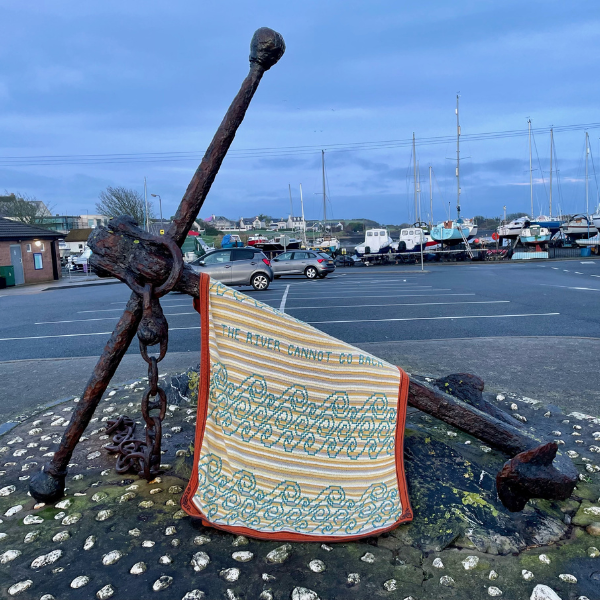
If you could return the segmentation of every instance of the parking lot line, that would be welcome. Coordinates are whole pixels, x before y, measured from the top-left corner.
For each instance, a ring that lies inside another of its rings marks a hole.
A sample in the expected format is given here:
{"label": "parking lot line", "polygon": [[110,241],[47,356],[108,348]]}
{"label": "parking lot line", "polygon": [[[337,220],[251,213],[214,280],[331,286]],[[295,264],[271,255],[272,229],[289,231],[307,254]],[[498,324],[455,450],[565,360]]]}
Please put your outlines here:
{"label": "parking lot line", "polygon": [[[426,294],[405,294],[383,295],[377,295],[377,298],[388,298],[411,297],[422,297],[445,296],[475,296],[475,293],[450,293],[448,294],[428,293]],[[296,296],[290,297],[291,300],[308,299],[318,299],[323,298],[330,299],[365,298],[373,298],[373,294],[361,295],[332,296],[328,294],[325,294],[321,296],[310,295],[312,296]]]}
{"label": "parking lot line", "polygon": [[[101,309],[91,310],[77,311],[77,314],[89,313],[104,312],[110,312],[121,311],[122,313],[123,308],[115,308],[113,309]],[[183,304],[169,305],[170,308],[175,307],[184,307],[182,306],[188,307],[190,306],[190,302]]]}
{"label": "parking lot line", "polygon": [[385,322],[406,321],[429,320],[441,320],[464,319],[495,318],[535,317],[538,316],[557,316],[561,313],[532,313],[528,314],[491,315],[477,315],[455,316],[426,317],[404,318],[376,319],[342,320],[318,321],[306,321],[310,324],[331,324],[350,323],[373,322]]}
{"label": "parking lot line", "polygon": [[447,305],[479,304],[511,303],[507,300],[498,300],[494,301],[469,301],[447,302],[432,302],[410,303],[369,304],[359,305],[353,304],[349,305],[337,304],[334,306],[329,305],[313,306],[292,307],[288,307],[288,310],[313,309],[322,309],[351,308],[374,307],[408,306],[424,306]]}
{"label": "parking lot line", "polygon": [[285,312],[285,307],[288,294],[290,286],[288,285],[287,284],[285,291],[281,300],[279,309],[281,312]]}

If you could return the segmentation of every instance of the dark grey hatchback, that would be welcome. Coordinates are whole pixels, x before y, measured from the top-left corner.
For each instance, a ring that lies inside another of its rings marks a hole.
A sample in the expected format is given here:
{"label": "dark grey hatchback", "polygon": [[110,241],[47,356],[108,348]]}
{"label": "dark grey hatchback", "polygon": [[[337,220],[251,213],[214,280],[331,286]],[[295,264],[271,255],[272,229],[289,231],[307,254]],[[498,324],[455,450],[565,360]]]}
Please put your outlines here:
{"label": "dark grey hatchback", "polygon": [[198,273],[207,272],[210,277],[226,285],[250,285],[256,290],[263,291],[267,289],[274,278],[269,259],[261,250],[252,248],[215,249],[189,264]]}

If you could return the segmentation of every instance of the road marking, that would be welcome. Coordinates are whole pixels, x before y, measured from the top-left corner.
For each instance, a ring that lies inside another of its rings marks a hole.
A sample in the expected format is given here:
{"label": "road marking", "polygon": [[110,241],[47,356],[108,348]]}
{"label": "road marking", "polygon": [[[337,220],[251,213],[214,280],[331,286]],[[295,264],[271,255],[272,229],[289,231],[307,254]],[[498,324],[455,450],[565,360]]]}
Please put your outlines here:
{"label": "road marking", "polygon": [[[69,320],[64,320],[44,322],[38,322],[34,323],[35,325],[52,324],[72,323],[79,322],[88,322],[108,320],[113,320],[119,317],[116,315],[114,316],[98,318],[81,319]],[[165,313],[166,318],[167,317],[198,314],[195,310],[190,312],[176,313]]]}
{"label": "road marking", "polygon": [[[411,297],[421,297],[444,296],[475,296],[475,293],[461,293],[439,294],[435,293],[431,294],[405,294],[383,295],[377,295],[377,298],[388,298]],[[321,298],[332,299],[364,298],[373,298],[373,294],[368,294],[366,295],[356,295],[334,296],[327,295],[319,296],[311,295],[313,296],[301,296],[291,297],[290,300],[309,299],[309,300],[316,299],[323,299]]]}
{"label": "road marking", "polygon": [[281,312],[285,312],[285,307],[290,285],[287,285],[281,301],[279,309]]}
{"label": "road marking", "polygon": [[[35,336],[23,337],[4,338],[0,338],[0,342],[4,341],[27,340],[38,339],[63,338],[76,337],[95,336],[102,335],[110,335],[113,333],[109,331],[107,332],[79,333],[68,334]],[[189,327],[169,327],[169,331],[182,330],[191,330],[200,329],[200,326],[191,326]]]}
{"label": "road marking", "polygon": [[556,267],[550,267],[555,270],[560,270]]}
{"label": "road marking", "polygon": [[600,277],[600,275],[590,275],[593,277]]}
{"label": "road marking", "polygon": [[596,288],[579,287],[548,284],[538,284],[540,285],[550,287],[556,287],[574,290],[595,291],[599,291],[600,293],[600,289]]}
{"label": "road marking", "polygon": [[565,272],[570,272],[567,270],[562,270]]}
{"label": "road marking", "polygon": [[[89,313],[104,312],[110,312],[121,311],[122,313],[123,308],[116,308],[114,309],[101,309],[91,310],[77,311],[77,314]],[[189,307],[191,303],[187,302],[189,303],[173,305],[169,305],[169,308],[176,307]]]}
{"label": "road marking", "polygon": [[352,305],[341,305],[337,304],[334,306],[329,305],[323,306],[288,307],[288,310],[313,309],[320,309],[351,308],[374,307],[405,306],[422,306],[445,305],[474,304],[510,303],[510,301],[461,301],[457,302],[450,302],[402,303],[380,304]]}
{"label": "road marking", "polygon": [[580,261],[580,264],[595,264],[595,261]]}
{"label": "road marking", "polygon": [[579,272],[575,272],[575,274],[584,274],[580,272]]}
{"label": "road marking", "polygon": [[318,321],[308,321],[309,324],[324,324],[347,323],[374,322],[412,321],[423,320],[441,320],[464,319],[493,318],[506,318],[523,317],[546,316],[556,316],[561,314],[559,313],[533,313],[529,314],[490,315],[456,316],[431,317],[411,318],[372,319],[352,320]]}

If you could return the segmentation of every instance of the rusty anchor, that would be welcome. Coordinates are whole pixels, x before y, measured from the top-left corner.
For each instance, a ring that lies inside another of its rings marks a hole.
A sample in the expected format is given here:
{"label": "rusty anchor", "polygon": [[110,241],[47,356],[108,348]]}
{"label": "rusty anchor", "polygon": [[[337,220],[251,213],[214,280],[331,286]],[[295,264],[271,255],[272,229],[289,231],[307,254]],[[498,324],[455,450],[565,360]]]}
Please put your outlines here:
{"label": "rusty anchor", "polygon": [[[135,422],[123,416],[107,424],[114,440],[108,449],[118,453],[117,470],[121,473],[131,469],[150,479],[160,472],[160,424],[164,415],[164,394],[158,385],[157,366],[167,349],[168,329],[158,298],[172,289],[198,299],[199,291],[199,276],[181,260],[180,246],[201,208],[264,73],[280,59],[285,50],[283,37],[271,29],[261,28],[255,33],[251,43],[250,70],[218,129],[188,187],[166,236],[156,237],[142,231],[130,216],[114,218],[108,226],[95,229],[88,242],[93,251],[90,262],[97,271],[107,273],[126,283],[133,291],[124,312],[103,351],[54,456],[30,482],[30,494],[39,501],[52,502],[64,495],[67,467],[76,445],[87,426],[120,362],[137,331],[142,355],[149,366],[148,378],[149,388],[144,395],[142,411],[146,426],[146,439],[135,439]],[[556,444],[534,439],[502,417],[498,410],[481,405],[475,406],[427,384],[411,380],[408,399],[409,404],[468,433],[506,453],[511,457],[497,476],[497,488],[500,499],[510,511],[522,510],[529,498],[566,499],[573,492],[578,473],[569,458],[557,453]],[[147,348],[156,344],[160,345],[159,357],[149,357]],[[158,415],[150,415],[151,410],[159,410]]]}

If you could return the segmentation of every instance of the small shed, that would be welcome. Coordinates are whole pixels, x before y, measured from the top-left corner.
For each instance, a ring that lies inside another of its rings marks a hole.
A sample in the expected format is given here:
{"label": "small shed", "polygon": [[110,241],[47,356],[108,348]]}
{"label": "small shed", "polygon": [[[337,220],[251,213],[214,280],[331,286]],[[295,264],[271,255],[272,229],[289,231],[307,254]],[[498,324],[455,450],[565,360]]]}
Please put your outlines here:
{"label": "small shed", "polygon": [[63,236],[55,231],[28,225],[8,218],[0,218],[0,266],[14,267],[14,275],[15,285],[36,283],[61,279],[60,259],[57,240]]}

